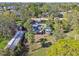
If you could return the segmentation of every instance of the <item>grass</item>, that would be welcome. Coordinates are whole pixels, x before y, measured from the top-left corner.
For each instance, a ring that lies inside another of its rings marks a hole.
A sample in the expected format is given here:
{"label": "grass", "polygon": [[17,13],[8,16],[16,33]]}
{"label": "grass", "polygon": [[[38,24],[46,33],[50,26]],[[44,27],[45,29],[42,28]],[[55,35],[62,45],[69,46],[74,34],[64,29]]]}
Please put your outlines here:
{"label": "grass", "polygon": [[47,56],[48,48],[41,48],[31,54],[31,56]]}
{"label": "grass", "polygon": [[7,45],[8,41],[9,40],[4,40],[0,42],[0,49],[2,49]]}
{"label": "grass", "polygon": [[53,40],[53,36],[51,35],[47,36],[46,39],[50,41],[52,38]]}

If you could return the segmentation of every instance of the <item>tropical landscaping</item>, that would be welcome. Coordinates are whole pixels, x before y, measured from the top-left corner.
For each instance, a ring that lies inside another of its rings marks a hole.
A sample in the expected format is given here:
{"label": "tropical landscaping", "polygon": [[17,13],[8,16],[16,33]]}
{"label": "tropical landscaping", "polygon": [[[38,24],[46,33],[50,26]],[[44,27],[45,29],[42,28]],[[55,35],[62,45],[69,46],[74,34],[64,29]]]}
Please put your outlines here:
{"label": "tropical landscaping", "polygon": [[0,55],[7,56],[79,56],[79,3],[0,3]]}

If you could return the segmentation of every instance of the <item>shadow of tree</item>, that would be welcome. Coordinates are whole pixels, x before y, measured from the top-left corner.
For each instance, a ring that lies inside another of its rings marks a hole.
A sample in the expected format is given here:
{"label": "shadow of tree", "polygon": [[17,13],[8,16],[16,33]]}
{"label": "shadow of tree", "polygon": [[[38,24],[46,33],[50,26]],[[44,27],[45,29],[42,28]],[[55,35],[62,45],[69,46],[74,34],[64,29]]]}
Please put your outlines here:
{"label": "shadow of tree", "polygon": [[15,55],[18,56],[24,56],[28,55],[29,50],[29,46],[27,40],[22,41],[20,42],[20,46],[18,47],[16,47],[15,51]]}
{"label": "shadow of tree", "polygon": [[50,42],[48,42],[46,38],[41,38],[43,39],[40,39],[41,46],[44,48],[51,46],[53,44]]}
{"label": "shadow of tree", "polygon": [[53,44],[51,42],[47,42],[43,44],[42,47],[45,48],[49,47]]}

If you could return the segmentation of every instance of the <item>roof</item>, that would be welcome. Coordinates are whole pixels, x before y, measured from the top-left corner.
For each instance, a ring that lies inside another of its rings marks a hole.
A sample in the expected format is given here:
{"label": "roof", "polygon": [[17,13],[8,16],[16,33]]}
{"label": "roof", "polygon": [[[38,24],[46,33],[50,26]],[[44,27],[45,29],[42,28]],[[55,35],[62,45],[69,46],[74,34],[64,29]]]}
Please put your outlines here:
{"label": "roof", "polygon": [[7,9],[15,9],[15,6],[8,6]]}
{"label": "roof", "polygon": [[10,41],[7,46],[7,48],[14,49],[22,38],[24,33],[24,31],[17,31],[15,35]]}
{"label": "roof", "polygon": [[41,21],[42,20],[49,20],[46,18],[31,18],[31,20]]}

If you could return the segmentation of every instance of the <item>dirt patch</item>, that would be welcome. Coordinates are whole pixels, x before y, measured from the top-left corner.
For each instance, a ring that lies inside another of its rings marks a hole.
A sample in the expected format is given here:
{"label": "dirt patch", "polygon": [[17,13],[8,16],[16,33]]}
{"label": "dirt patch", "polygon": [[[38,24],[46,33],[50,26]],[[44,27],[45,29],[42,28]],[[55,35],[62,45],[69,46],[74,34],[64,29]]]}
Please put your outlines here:
{"label": "dirt patch", "polygon": [[37,34],[34,36],[35,42],[37,42],[42,38],[47,38],[45,37],[49,36],[49,34]]}

